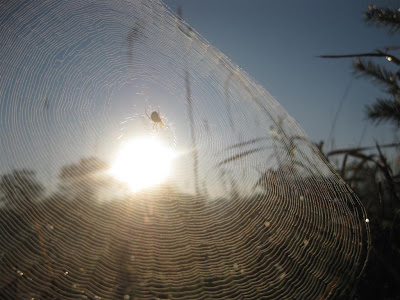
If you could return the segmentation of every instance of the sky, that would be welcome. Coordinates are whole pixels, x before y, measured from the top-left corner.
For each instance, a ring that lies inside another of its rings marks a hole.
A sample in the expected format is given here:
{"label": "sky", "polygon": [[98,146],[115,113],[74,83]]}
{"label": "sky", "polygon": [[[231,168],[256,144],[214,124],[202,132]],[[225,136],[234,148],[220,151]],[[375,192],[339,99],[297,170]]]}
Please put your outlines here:
{"label": "sky", "polygon": [[[316,142],[323,140],[329,148],[353,147],[360,145],[373,145],[375,140],[381,143],[394,141],[396,132],[393,126],[384,124],[377,126],[365,120],[365,105],[372,104],[377,96],[384,95],[378,86],[372,85],[368,79],[354,76],[352,66],[352,59],[322,59],[317,56],[327,54],[344,54],[368,52],[386,46],[396,45],[397,36],[388,34],[385,30],[366,23],[363,14],[371,2],[362,0],[346,1],[309,0],[305,1],[289,0],[274,1],[270,0],[164,0],[165,4],[175,11],[181,5],[184,18],[196,31],[262,85],[288,112],[300,125],[311,139]],[[374,3],[379,7],[399,7],[399,1],[378,1]],[[334,115],[339,112],[336,124],[332,132]],[[382,59],[383,64],[390,64]]]}
{"label": "sky", "polygon": [[[219,175],[207,170],[220,170],[214,166],[243,150],[232,146],[237,143],[271,136],[271,122],[243,87],[244,83],[232,78],[227,89],[225,85],[230,73],[218,49],[268,91],[300,125],[313,142],[325,141],[328,150],[335,148],[373,145],[375,139],[380,143],[388,143],[394,139],[395,132],[391,125],[374,126],[365,121],[364,106],[373,103],[382,92],[366,79],[356,79],[352,73],[352,59],[329,60],[317,57],[324,54],[339,54],[371,51],[379,47],[395,45],[396,37],[365,23],[363,16],[368,4],[364,1],[318,1],[220,0],[165,0],[165,4],[175,11],[181,5],[185,21],[213,47],[179,32],[176,21],[168,12],[160,22],[158,18],[164,10],[154,1],[154,8],[141,6],[139,2],[112,2],[70,1],[35,4],[35,13],[31,13],[33,4],[28,1],[14,2],[22,4],[14,9],[0,9],[0,86],[1,95],[5,100],[0,103],[0,133],[2,157],[1,165],[3,172],[24,167],[35,169],[50,181],[56,181],[60,166],[94,154],[110,163],[123,142],[139,135],[149,134],[161,136],[180,151],[186,153],[179,168],[179,176],[186,178],[192,177],[191,150],[193,144],[191,131],[195,132],[203,177],[212,183]],[[152,132],[152,122],[144,115],[158,108],[167,117],[171,130]],[[235,164],[238,169],[255,171],[262,159],[267,169],[276,167],[263,151],[260,156],[246,156],[245,165]],[[189,71],[190,93],[193,104],[195,129],[190,127],[185,69]],[[267,110],[277,116],[276,104],[263,94]],[[127,37],[138,28],[138,38],[128,45]],[[232,111],[225,106],[228,89]],[[335,114],[340,111],[334,131],[332,127]],[[189,45],[189,54],[182,54],[183,45]],[[273,151],[268,143],[265,152]],[[247,79],[239,72],[242,80]]]}

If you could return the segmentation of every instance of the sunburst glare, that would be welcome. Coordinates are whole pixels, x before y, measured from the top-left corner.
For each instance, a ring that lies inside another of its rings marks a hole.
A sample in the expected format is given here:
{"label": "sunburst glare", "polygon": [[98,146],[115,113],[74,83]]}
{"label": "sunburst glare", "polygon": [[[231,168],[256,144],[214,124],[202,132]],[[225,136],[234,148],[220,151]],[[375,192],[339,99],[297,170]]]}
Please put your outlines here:
{"label": "sunburst glare", "polygon": [[129,141],[123,145],[118,153],[117,152],[116,158],[109,172],[117,179],[128,184],[130,190],[134,192],[146,188],[162,183],[170,174],[172,166],[172,159],[176,156],[175,152],[164,145],[158,139],[151,137],[140,138]]}

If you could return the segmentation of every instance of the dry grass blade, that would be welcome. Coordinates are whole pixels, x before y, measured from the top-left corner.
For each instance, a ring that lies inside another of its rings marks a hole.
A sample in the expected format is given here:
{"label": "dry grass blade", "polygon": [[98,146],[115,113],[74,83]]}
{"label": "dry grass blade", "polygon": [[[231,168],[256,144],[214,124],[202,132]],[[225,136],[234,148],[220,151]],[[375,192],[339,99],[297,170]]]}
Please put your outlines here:
{"label": "dry grass blade", "polygon": [[224,160],[217,164],[217,167],[219,167],[227,163],[229,163],[236,160],[240,159],[244,157],[261,151],[270,148],[268,147],[260,147],[258,148],[246,151],[230,157]]}
{"label": "dry grass blade", "polygon": [[335,55],[321,55],[317,57],[324,58],[332,59],[341,58],[348,58],[367,57],[382,57],[386,59],[388,58],[392,59],[389,61],[391,61],[397,65],[400,65],[400,59],[395,56],[385,52],[378,50],[375,52],[359,53],[355,54]]}
{"label": "dry grass blade", "polygon": [[242,147],[254,144],[260,141],[267,140],[267,138],[265,137],[260,137],[258,138],[252,139],[248,141],[238,143],[231,146],[226,149],[233,149]]}

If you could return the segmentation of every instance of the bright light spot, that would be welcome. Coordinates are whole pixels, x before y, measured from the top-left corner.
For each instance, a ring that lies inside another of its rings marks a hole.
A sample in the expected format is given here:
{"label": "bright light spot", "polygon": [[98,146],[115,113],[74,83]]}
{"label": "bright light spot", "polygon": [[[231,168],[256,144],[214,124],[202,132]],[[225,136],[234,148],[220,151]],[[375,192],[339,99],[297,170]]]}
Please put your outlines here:
{"label": "bright light spot", "polygon": [[367,223],[369,223],[369,219],[368,218],[364,221]]}
{"label": "bright light spot", "polygon": [[173,158],[176,156],[174,152],[163,145],[161,142],[154,138],[142,138],[127,142],[120,150],[112,167],[110,173],[117,179],[128,184],[132,191],[137,191],[161,183],[167,178],[170,173]]}

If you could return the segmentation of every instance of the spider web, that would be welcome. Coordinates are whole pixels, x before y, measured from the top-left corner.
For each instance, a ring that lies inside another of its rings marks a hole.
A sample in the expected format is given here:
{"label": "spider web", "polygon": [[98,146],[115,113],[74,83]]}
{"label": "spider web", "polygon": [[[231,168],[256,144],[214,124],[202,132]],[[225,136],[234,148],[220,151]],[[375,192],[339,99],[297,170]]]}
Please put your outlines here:
{"label": "spider web", "polygon": [[[0,197],[0,296],[9,299],[245,299],[325,299],[351,295],[366,262],[370,243],[368,221],[360,201],[328,164],[298,125],[268,92],[161,3],[155,0],[107,1],[74,0],[34,1],[13,0],[0,2]],[[181,154],[175,161],[173,174],[164,182],[134,193],[106,172],[121,143],[139,136],[154,136]],[[153,122],[145,116],[147,112],[159,110],[167,126],[152,131]]]}

